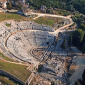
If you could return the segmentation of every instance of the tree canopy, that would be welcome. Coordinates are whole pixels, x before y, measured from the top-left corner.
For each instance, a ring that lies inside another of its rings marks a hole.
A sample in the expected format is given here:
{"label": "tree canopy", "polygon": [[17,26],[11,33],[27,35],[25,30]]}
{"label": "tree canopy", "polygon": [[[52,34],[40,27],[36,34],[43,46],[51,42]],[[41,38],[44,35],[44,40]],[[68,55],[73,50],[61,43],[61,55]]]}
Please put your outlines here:
{"label": "tree canopy", "polygon": [[73,33],[72,40],[73,44],[77,46],[78,44],[78,43],[82,42],[84,35],[84,33],[82,29],[78,29],[74,31],[76,32]]}
{"label": "tree canopy", "polygon": [[7,9],[11,10],[12,8],[12,7],[11,3],[7,3]]}
{"label": "tree canopy", "polygon": [[41,5],[46,5],[48,9],[48,7],[51,7],[56,8],[63,9],[71,11],[75,11],[76,10],[80,12],[85,14],[85,0],[28,0],[30,1],[26,0],[30,3],[31,6],[38,8],[36,9],[40,9]]}
{"label": "tree canopy", "polygon": [[83,24],[80,24],[79,28],[85,31],[85,24],[81,23]]}

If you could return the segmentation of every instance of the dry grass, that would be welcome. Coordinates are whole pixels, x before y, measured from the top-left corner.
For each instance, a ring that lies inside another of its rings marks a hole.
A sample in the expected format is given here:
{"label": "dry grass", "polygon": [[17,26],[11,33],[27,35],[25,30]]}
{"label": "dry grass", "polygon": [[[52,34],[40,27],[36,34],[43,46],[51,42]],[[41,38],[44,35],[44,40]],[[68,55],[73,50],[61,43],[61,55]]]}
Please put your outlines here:
{"label": "dry grass", "polygon": [[0,52],[0,58],[2,58],[8,61],[10,61],[14,62],[14,60],[12,60],[12,59],[7,57],[3,54]]}
{"label": "dry grass", "polygon": [[31,19],[24,16],[22,16],[16,13],[0,13],[0,22],[7,20],[31,20]]}
{"label": "dry grass", "polygon": [[49,26],[53,26],[55,24],[55,20],[50,19],[45,17],[40,17],[36,19],[35,22],[39,24],[44,24]]}
{"label": "dry grass", "polygon": [[6,71],[7,72],[11,73],[11,74],[25,82],[30,75],[32,73],[30,71],[26,70],[27,66],[23,65],[20,65],[11,63],[5,62],[1,60],[0,61],[0,69],[2,69]]}
{"label": "dry grass", "polygon": [[44,24],[52,27],[53,26],[56,24],[58,24],[63,23],[63,22],[62,18],[50,17],[40,17],[35,20],[35,22],[39,24]]}

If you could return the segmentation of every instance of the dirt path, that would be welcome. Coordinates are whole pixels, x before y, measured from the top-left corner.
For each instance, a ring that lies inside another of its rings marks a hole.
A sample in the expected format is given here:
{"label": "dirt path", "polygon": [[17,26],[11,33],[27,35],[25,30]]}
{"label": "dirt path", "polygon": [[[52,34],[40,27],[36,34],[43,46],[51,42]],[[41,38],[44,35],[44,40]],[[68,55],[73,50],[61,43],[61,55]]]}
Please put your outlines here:
{"label": "dirt path", "polygon": [[59,33],[60,32],[66,31],[64,30],[63,29],[68,27],[72,25],[74,23],[72,19],[71,20],[71,15],[67,16],[55,15],[51,14],[39,13],[30,12],[30,14],[35,14],[39,16],[36,17],[32,19],[36,19],[43,16],[56,17],[68,19],[70,20],[70,23],[62,27],[61,27],[54,32],[55,34],[55,35]]}
{"label": "dirt path", "polygon": [[75,47],[71,47],[72,49],[76,54],[76,57],[72,60],[76,61],[76,66],[75,71],[69,79],[71,83],[70,85],[73,85],[77,79],[82,78],[82,74],[84,69],[85,69],[85,55],[82,55],[81,51],[80,51]]}
{"label": "dirt path", "polygon": [[14,64],[20,65],[31,66],[28,64],[20,63],[16,62],[8,61],[2,58],[0,60],[2,60],[2,61]]}
{"label": "dirt path", "polygon": [[[51,14],[39,13],[30,12],[30,14],[34,14],[39,15],[33,19],[35,19],[42,16],[46,16],[53,17],[57,17],[64,18],[72,20],[70,17],[72,16],[67,16],[55,15]],[[28,14],[29,14],[29,13],[28,12]]]}

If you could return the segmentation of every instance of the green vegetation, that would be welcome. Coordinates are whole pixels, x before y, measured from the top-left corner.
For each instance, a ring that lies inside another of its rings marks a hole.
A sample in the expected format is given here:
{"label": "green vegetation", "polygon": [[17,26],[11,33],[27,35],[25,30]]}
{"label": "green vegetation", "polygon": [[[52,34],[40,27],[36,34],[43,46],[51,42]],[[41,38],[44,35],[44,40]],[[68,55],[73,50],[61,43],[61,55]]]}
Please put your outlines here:
{"label": "green vegetation", "polygon": [[7,3],[7,9],[11,10],[12,8],[12,7],[11,3]]}
{"label": "green vegetation", "polygon": [[84,46],[83,48],[85,41],[85,16],[83,15],[77,14],[74,16],[72,16],[72,18],[74,21],[74,23],[75,21],[78,27],[78,29],[74,31],[71,35],[72,35],[72,44],[78,48],[78,49],[82,51],[83,54],[85,51]]}
{"label": "green vegetation", "polygon": [[17,85],[15,84],[11,81],[4,77],[0,76],[0,82],[4,85]]}
{"label": "green vegetation", "polygon": [[8,23],[4,24],[8,27],[10,27],[12,25]]}
{"label": "green vegetation", "polygon": [[19,15],[15,13],[0,13],[0,22],[7,20],[30,20],[30,19],[24,16]]}
{"label": "green vegetation", "polygon": [[80,24],[81,22],[82,24],[82,20],[83,21],[85,17],[83,15],[77,14],[73,16],[72,17],[73,21]]}
{"label": "green vegetation", "polygon": [[13,61],[11,62],[15,61],[7,57],[1,53],[0,54],[0,58],[2,58],[8,61]]}
{"label": "green vegetation", "polygon": [[43,24],[47,25],[52,26],[55,24],[55,20],[50,19],[45,17],[41,17],[35,20],[35,22],[39,24]]}
{"label": "green vegetation", "polygon": [[72,44],[76,46],[78,49],[82,50],[83,45],[85,41],[85,34],[83,30],[82,29],[78,29],[74,31],[72,35]]}
{"label": "green vegetation", "polygon": [[41,72],[41,71],[43,67],[43,65],[39,65],[38,68],[38,70],[36,71],[40,72]]}
{"label": "green vegetation", "polygon": [[31,72],[27,70],[26,69],[27,66],[23,65],[16,64],[5,62],[1,60],[0,61],[0,69],[2,69],[10,73],[16,77],[22,80],[22,81],[26,81],[26,79],[30,76]]}
{"label": "green vegetation", "polygon": [[74,12],[75,10],[85,14],[85,0],[28,0],[30,1],[26,0],[30,3],[30,5],[36,9],[40,9],[41,5],[46,5],[48,9],[49,7],[62,9],[68,10]]}
{"label": "green vegetation", "polygon": [[83,23],[81,23],[79,27],[81,29],[84,31],[85,31],[85,24]]}
{"label": "green vegetation", "polygon": [[77,29],[75,32],[73,38],[74,36],[76,41],[75,44],[81,42],[82,42],[84,35],[84,33],[82,29]]}
{"label": "green vegetation", "polygon": [[54,14],[58,15],[62,15],[65,16],[73,14],[75,12],[71,12],[69,11],[56,8],[57,9],[52,10],[54,9],[47,9],[46,13]]}
{"label": "green vegetation", "polygon": [[[81,15],[76,15],[78,16],[74,16],[72,17],[75,22],[78,23],[78,29],[76,29],[73,33],[69,34],[72,36],[72,44],[78,48],[78,49],[82,51],[82,53],[85,53],[84,45],[85,41],[85,26],[84,19],[85,17]],[[69,44],[69,43],[68,42],[68,44]]]}
{"label": "green vegetation", "polygon": [[50,17],[40,17],[35,20],[34,21],[39,24],[44,24],[52,27],[53,26],[58,23],[59,24],[63,23],[63,22],[62,18]]}
{"label": "green vegetation", "polygon": [[56,9],[58,10],[53,11],[54,14],[59,15],[65,16],[73,14],[74,13],[66,10]]}
{"label": "green vegetation", "polygon": [[18,10],[22,10],[22,5],[19,5],[15,8]]}
{"label": "green vegetation", "polygon": [[[73,33],[70,34],[72,37],[69,37],[68,44],[71,45],[71,42],[72,42],[73,45],[76,46],[78,49],[81,50],[83,54],[85,53],[85,44],[84,43],[85,43],[85,33],[84,30],[80,29],[75,30]],[[72,41],[71,41],[72,40]]]}
{"label": "green vegetation", "polygon": [[55,85],[54,81],[51,81],[51,85]]}

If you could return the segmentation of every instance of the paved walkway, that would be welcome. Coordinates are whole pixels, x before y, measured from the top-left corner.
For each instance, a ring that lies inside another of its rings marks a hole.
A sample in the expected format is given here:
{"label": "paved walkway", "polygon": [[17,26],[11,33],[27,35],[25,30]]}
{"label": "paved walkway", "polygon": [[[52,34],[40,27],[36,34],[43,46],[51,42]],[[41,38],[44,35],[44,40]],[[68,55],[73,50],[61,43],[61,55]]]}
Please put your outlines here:
{"label": "paved walkway", "polygon": [[82,55],[81,51],[80,51],[75,47],[71,47],[72,49],[76,54],[76,57],[72,60],[75,61],[76,61],[76,66],[75,71],[72,75],[69,80],[70,80],[71,84],[69,85],[73,85],[77,79],[82,78],[82,74],[85,68],[85,55]]}

